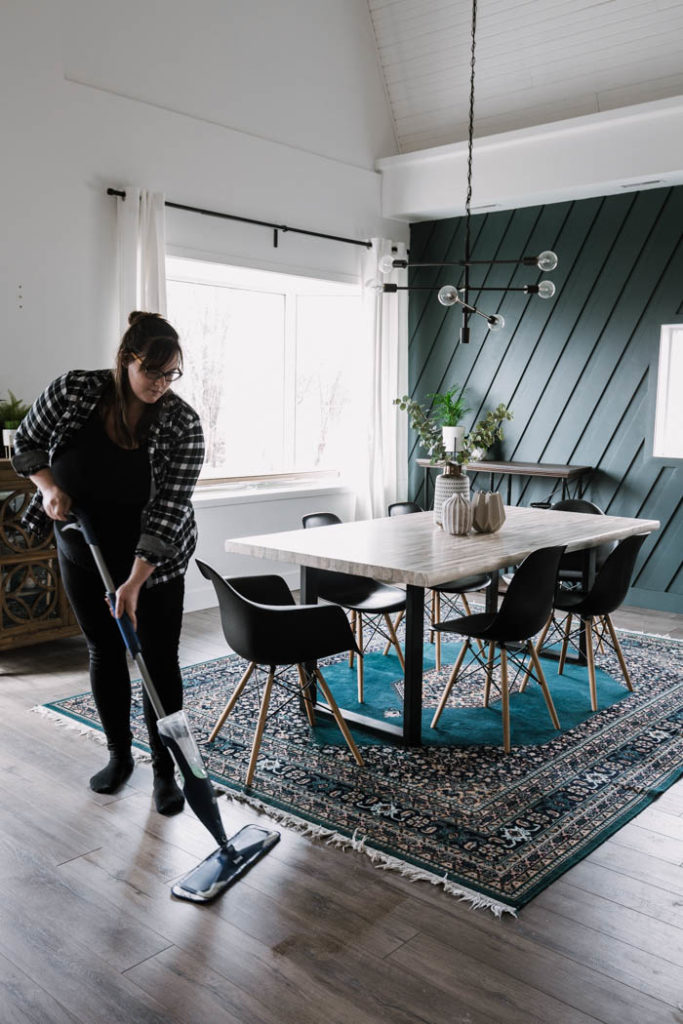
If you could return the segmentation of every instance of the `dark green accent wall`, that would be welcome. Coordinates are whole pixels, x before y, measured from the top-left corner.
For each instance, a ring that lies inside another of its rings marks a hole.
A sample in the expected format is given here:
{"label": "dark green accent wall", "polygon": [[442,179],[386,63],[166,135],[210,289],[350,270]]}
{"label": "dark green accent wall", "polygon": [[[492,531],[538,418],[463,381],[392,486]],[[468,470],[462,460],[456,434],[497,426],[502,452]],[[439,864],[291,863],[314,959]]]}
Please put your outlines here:
{"label": "dark green accent wall", "polygon": [[[426,395],[458,382],[468,384],[471,409],[469,424],[502,400],[515,412],[496,457],[508,460],[595,466],[586,494],[609,514],[659,519],[662,527],[644,544],[627,603],[683,613],[683,547],[682,462],[651,457],[657,360],[661,324],[683,322],[683,186],[473,216],[471,220],[472,259],[513,259],[552,248],[561,262],[551,275],[506,263],[471,270],[472,302],[487,312],[501,312],[507,322],[502,332],[488,332],[483,318],[472,316],[470,345],[459,345],[460,311],[439,305],[435,292],[410,291],[410,394],[429,405]],[[461,260],[464,250],[464,218],[411,225],[411,259],[417,261]],[[495,287],[535,283],[546,275],[556,282],[557,294],[547,302],[520,292],[478,291],[481,286]],[[412,269],[410,285],[438,286],[459,281],[457,269]],[[552,484],[534,481],[516,485],[512,496],[523,504],[548,498]],[[424,502],[423,473],[414,460],[425,455],[411,436],[411,498]]]}

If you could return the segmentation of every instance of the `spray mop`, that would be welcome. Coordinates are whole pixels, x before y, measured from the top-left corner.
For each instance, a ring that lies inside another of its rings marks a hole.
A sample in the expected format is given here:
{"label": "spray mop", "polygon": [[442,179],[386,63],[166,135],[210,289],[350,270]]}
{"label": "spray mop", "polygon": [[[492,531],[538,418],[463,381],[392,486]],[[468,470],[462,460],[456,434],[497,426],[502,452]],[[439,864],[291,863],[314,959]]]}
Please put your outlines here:
{"label": "spray mop", "polygon": [[[172,886],[171,891],[178,898],[199,903],[211,902],[242,876],[252,864],[269,851],[280,840],[280,833],[252,824],[246,825],[229,839],[225,834],[214,790],[183,710],[166,715],[144,660],[138,637],[129,617],[125,614],[116,620],[126,646],[140,673],[143,686],[156,715],[159,735],[171,754],[183,778],[183,791],[188,804],[218,844],[218,848]],[[87,515],[79,508],[71,511],[76,521],[63,528],[80,529],[90,549],[105,588],[113,612],[115,605],[115,587]]]}

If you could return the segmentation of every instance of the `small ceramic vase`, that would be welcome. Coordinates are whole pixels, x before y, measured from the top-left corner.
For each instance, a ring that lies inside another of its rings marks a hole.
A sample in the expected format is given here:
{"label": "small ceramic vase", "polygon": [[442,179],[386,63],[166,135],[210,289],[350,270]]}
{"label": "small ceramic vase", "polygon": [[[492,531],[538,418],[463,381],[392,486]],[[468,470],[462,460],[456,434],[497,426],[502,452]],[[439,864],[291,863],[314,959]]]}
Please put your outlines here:
{"label": "small ceramic vase", "polygon": [[435,525],[442,525],[442,508],[445,501],[454,494],[458,494],[469,500],[470,486],[469,478],[462,470],[451,463],[447,463],[443,473],[436,477],[434,484],[434,504],[433,511]]}
{"label": "small ceramic vase", "polygon": [[499,492],[489,492],[479,491],[472,496],[471,503],[473,515],[473,526],[475,531],[482,533],[491,533],[500,529],[506,519],[502,498]]}
{"label": "small ceramic vase", "polygon": [[442,510],[442,524],[444,531],[454,535],[466,535],[472,527],[473,517],[472,507],[469,499],[459,494],[455,494],[444,502]]}

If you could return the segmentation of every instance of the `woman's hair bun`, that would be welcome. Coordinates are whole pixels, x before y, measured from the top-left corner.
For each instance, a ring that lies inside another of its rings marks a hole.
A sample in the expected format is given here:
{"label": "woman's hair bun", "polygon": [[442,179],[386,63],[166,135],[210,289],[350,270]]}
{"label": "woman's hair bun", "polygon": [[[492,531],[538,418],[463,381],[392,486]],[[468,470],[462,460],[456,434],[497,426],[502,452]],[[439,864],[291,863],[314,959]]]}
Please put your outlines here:
{"label": "woman's hair bun", "polygon": [[141,311],[131,311],[128,317],[128,322],[130,326],[131,326],[137,323],[142,319],[148,317],[153,317],[158,318],[161,314]]}

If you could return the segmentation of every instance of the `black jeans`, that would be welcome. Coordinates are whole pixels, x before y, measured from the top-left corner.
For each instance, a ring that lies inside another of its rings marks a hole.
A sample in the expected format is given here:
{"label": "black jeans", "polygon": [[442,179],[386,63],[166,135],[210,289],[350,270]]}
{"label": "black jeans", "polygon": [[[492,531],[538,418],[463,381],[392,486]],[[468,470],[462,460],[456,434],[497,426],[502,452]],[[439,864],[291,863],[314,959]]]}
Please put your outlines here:
{"label": "black jeans", "polygon": [[[115,620],[110,613],[102,582],[96,569],[89,570],[68,560],[59,551],[59,564],[67,595],[87,642],[90,661],[90,678],[93,695],[110,751],[125,752],[130,748],[132,735],[130,725],[131,691],[126,649]],[[182,620],[184,581],[182,576],[164,583],[141,590],[137,610],[137,631],[146,664],[166,714],[182,709],[182,681],[178,658],[178,649]],[[156,726],[156,717],[145,693],[143,707],[155,767],[163,771],[172,771],[172,759],[160,740]]]}

